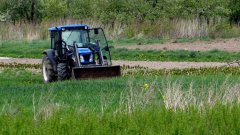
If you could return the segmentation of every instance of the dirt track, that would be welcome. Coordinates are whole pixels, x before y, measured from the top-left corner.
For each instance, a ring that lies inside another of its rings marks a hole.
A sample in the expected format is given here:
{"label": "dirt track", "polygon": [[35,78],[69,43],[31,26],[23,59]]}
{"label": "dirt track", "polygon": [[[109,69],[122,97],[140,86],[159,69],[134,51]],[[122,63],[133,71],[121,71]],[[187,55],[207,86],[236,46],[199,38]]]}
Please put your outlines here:
{"label": "dirt track", "polygon": [[[153,69],[168,69],[179,68],[177,69],[192,68],[209,67],[217,67],[224,66],[228,65],[226,63],[212,62],[159,62],[141,61],[129,61],[115,60],[114,62],[113,60],[113,65],[121,65],[138,66],[147,67]],[[41,59],[37,59],[19,58],[8,58],[0,57],[0,62],[7,63],[14,63],[31,64],[39,64],[41,63]]]}
{"label": "dirt track", "polygon": [[180,50],[199,51],[208,51],[218,49],[216,50],[221,50],[231,52],[236,52],[240,51],[240,39],[234,38],[236,39],[222,39],[211,41],[198,41],[191,43],[176,43],[172,42],[163,44],[142,45],[127,45],[115,46],[115,48],[123,48],[132,49],[151,50]]}

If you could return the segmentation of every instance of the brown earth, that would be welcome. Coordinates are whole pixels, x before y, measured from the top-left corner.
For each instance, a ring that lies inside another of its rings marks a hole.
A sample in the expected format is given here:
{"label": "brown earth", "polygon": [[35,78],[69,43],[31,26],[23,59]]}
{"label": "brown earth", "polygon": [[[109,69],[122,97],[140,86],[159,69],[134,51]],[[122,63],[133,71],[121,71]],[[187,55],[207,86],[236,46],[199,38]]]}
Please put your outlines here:
{"label": "brown earth", "polygon": [[180,43],[172,42],[161,44],[142,45],[119,45],[113,46],[116,48],[123,48],[132,49],[151,50],[180,50],[199,51],[205,51],[216,50],[221,50],[231,52],[236,52],[240,51],[240,40],[239,38],[235,38],[233,39],[220,39],[212,41],[196,41],[192,43],[188,42],[189,43]]}
{"label": "brown earth", "polygon": [[[114,60],[113,63],[113,65],[121,65],[121,66],[125,65],[132,66],[136,66],[147,67],[153,69],[170,69],[179,68],[177,69],[192,68],[209,67],[216,67],[227,66],[227,63],[213,62],[161,62],[143,61],[128,61],[118,60]],[[30,64],[41,64],[41,59],[37,59],[21,58],[12,58],[0,57],[0,62],[7,63],[13,63]]]}

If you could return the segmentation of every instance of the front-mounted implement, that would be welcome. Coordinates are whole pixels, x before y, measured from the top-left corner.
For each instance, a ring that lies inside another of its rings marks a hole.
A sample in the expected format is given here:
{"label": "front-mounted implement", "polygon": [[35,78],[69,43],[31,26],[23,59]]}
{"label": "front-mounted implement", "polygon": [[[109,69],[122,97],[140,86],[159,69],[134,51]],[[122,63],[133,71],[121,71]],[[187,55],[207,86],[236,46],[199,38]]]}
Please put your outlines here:
{"label": "front-mounted implement", "polygon": [[43,53],[44,55],[42,63],[42,68],[43,78],[46,83],[55,81],[60,80],[66,80],[71,78],[78,79],[85,79],[98,78],[113,77],[120,76],[121,74],[119,65],[115,66],[112,66],[110,50],[104,32],[101,28],[95,28],[91,29],[86,25],[68,25],[64,26],[61,26],[50,28],[49,29],[51,36],[51,48],[44,51]]}

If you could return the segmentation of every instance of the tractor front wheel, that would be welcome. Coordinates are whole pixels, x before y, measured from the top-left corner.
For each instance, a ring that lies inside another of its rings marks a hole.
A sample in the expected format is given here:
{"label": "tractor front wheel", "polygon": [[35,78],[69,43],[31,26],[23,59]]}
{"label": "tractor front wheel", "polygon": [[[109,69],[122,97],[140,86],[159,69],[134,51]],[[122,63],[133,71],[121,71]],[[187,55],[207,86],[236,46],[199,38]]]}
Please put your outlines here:
{"label": "tractor front wheel", "polygon": [[59,63],[57,66],[58,76],[58,80],[61,81],[66,80],[70,78],[69,73],[69,67],[67,63]]}
{"label": "tractor front wheel", "polygon": [[56,74],[54,73],[53,66],[47,55],[44,55],[43,59],[42,60],[42,69],[43,81],[46,83],[53,82],[57,80]]}

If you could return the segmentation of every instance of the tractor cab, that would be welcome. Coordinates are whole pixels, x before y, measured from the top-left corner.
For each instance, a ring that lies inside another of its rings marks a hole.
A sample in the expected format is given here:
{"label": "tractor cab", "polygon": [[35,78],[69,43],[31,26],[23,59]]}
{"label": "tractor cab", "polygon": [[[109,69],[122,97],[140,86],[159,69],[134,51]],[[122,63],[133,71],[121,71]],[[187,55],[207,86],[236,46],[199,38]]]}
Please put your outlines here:
{"label": "tractor cab", "polygon": [[61,26],[49,28],[50,33],[51,37],[51,48],[44,51],[43,53],[44,55],[42,65],[42,69],[44,82],[52,82],[58,80],[65,80],[70,78],[79,79],[97,78],[108,77],[113,77],[121,75],[120,70],[120,65],[112,66],[110,50],[104,32],[102,28],[91,28],[86,25],[64,25],[66,26]]}
{"label": "tractor cab", "polygon": [[[51,43],[52,48],[58,50],[58,56],[60,60],[64,60],[66,58],[70,56],[72,56],[73,61],[75,56],[80,61],[74,61],[74,64],[78,64],[78,66],[85,65],[89,65],[93,64],[98,65],[106,65],[111,64],[111,58],[107,41],[104,33],[102,29],[101,28],[97,28],[91,29],[87,26],[85,25],[74,25],[70,26],[66,26],[54,27],[49,29],[51,33]],[[78,54],[79,55],[74,55],[74,54]]]}

